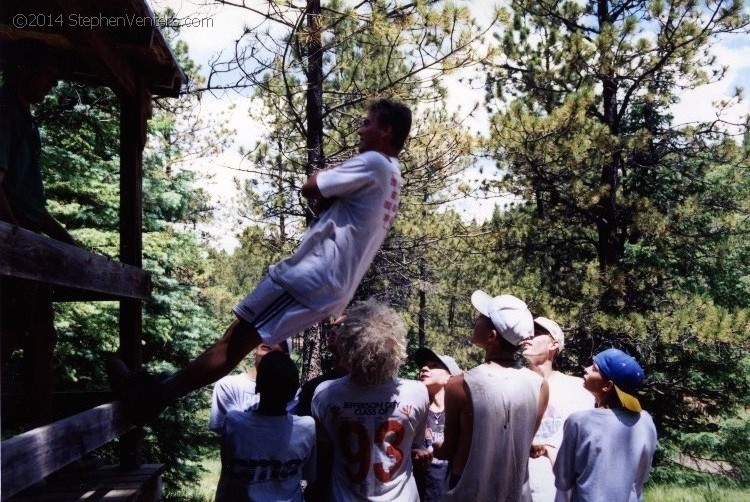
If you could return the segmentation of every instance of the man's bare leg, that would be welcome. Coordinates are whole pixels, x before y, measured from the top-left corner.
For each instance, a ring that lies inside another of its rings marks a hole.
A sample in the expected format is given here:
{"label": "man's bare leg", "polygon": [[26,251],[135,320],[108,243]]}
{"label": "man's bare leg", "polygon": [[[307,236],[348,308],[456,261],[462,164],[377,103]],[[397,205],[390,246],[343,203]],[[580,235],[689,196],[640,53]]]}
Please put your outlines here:
{"label": "man's bare leg", "polygon": [[254,327],[243,320],[236,319],[228,328],[222,338],[176,374],[165,378],[130,371],[119,358],[110,362],[108,370],[112,387],[120,396],[133,423],[140,425],[158,416],[169,403],[192,392],[216,381],[227,374],[241,362],[243,358],[261,343],[261,339]]}

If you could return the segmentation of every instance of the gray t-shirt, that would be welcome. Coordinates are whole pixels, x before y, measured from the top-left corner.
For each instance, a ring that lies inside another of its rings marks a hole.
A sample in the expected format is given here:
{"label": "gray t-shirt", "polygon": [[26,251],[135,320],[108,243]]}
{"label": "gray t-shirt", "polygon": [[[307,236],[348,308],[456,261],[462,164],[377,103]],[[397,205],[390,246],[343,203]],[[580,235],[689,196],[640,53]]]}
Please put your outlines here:
{"label": "gray t-shirt", "polygon": [[643,499],[643,486],[648,477],[657,442],[657,433],[651,416],[646,412],[636,413],[621,409],[605,409],[600,408],[572,413],[564,423],[563,440],[554,466],[555,484],[558,490],[558,500],[565,500],[561,493],[570,491],[570,501],[637,502]]}

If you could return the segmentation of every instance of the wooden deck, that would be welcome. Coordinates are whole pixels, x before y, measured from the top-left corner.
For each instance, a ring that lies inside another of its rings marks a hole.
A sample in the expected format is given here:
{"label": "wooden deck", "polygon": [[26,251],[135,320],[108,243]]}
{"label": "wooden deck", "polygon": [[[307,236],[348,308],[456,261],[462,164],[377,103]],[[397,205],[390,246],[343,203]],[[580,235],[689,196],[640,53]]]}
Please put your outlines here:
{"label": "wooden deck", "polygon": [[106,466],[81,475],[59,477],[43,486],[30,488],[9,499],[11,501],[39,502],[44,501],[56,501],[61,502],[85,500],[90,501],[106,500],[108,502],[151,502],[159,499],[162,491],[161,476],[164,469],[163,464],[144,464],[139,467],[131,470],[123,470],[116,466]]}

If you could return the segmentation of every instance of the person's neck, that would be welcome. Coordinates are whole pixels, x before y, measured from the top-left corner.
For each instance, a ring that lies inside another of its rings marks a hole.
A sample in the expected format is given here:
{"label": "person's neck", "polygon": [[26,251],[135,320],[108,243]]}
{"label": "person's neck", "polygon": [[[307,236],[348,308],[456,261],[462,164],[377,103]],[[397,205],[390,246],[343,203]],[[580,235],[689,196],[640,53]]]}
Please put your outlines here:
{"label": "person's neck", "polygon": [[487,350],[485,356],[485,363],[494,363],[504,367],[510,367],[516,364],[515,354],[512,352],[508,352],[500,350]]}
{"label": "person's neck", "polygon": [[398,158],[399,152],[391,148],[382,147],[380,148],[376,148],[372,150],[382,154],[383,155],[390,158]]}
{"label": "person's neck", "polygon": [[287,414],[286,406],[280,408],[280,405],[276,403],[270,404],[264,404],[262,398],[254,412],[257,414],[267,416],[283,416]]}
{"label": "person's neck", "polygon": [[616,394],[610,393],[603,393],[599,394],[595,394],[595,402],[597,408],[612,409],[623,408],[619,400],[616,396]]}
{"label": "person's neck", "polygon": [[536,364],[531,360],[529,360],[529,369],[537,373],[541,376],[546,380],[550,378],[555,372],[553,369],[552,360],[547,360],[540,364]]}
{"label": "person's neck", "polygon": [[444,386],[440,386],[442,387],[434,394],[430,393],[431,395],[430,409],[433,411],[444,411],[444,402],[445,390]]}
{"label": "person's neck", "polygon": [[346,376],[349,372],[347,368],[342,365],[339,365],[338,363],[334,366],[333,370],[335,374],[342,376]]}

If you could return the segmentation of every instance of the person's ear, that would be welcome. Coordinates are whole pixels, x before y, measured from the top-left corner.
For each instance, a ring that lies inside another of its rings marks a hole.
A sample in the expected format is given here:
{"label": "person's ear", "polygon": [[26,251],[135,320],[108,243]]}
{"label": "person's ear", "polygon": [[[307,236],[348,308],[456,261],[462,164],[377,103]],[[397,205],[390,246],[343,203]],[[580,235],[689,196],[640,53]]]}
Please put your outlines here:
{"label": "person's ear", "polygon": [[491,329],[488,333],[487,340],[490,341],[494,342],[497,341],[499,335],[497,331],[495,329]]}
{"label": "person's ear", "polygon": [[381,137],[385,140],[390,142],[392,140],[393,136],[393,130],[392,126],[388,125],[387,125],[381,128]]}
{"label": "person's ear", "polygon": [[603,384],[602,389],[603,393],[607,393],[614,392],[615,388],[615,384],[612,380],[608,380]]}

